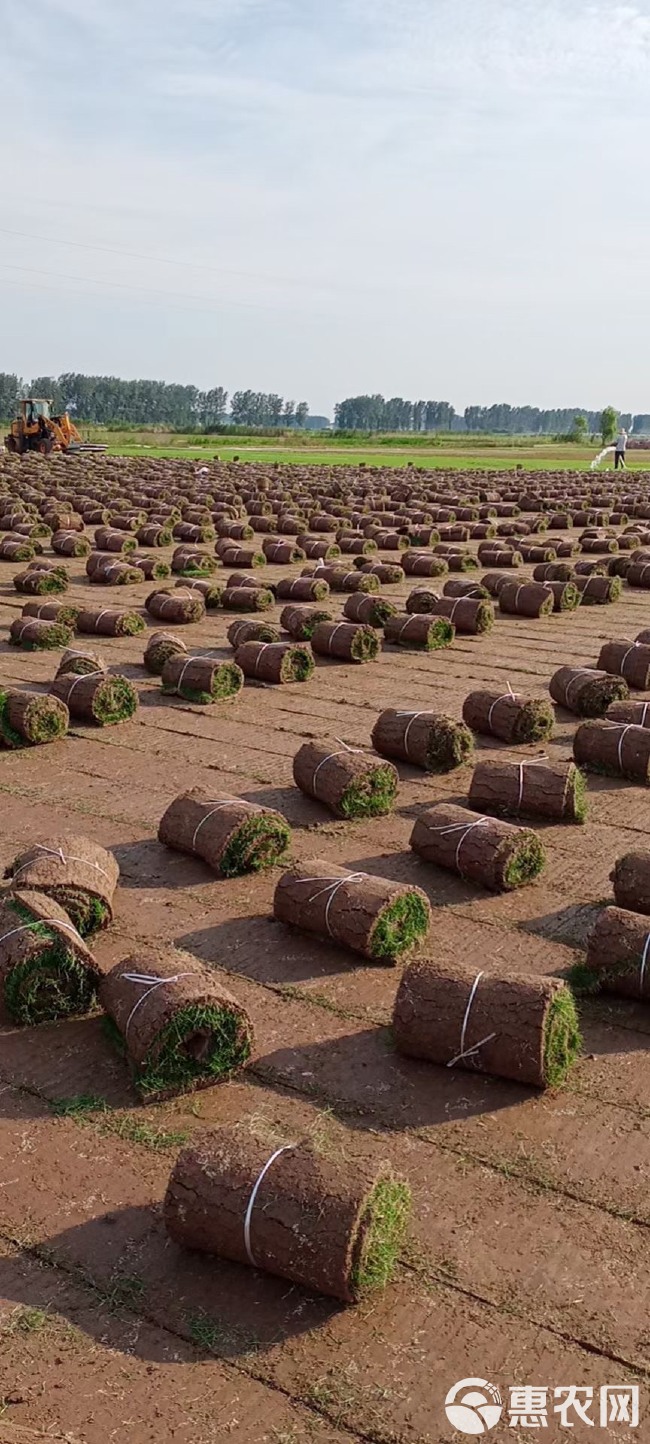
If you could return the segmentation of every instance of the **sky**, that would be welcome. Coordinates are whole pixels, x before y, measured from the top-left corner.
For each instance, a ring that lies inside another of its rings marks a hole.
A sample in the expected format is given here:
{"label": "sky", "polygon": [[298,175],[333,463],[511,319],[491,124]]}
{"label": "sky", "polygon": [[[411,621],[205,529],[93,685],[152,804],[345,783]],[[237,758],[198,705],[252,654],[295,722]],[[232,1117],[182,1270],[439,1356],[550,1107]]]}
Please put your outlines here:
{"label": "sky", "polygon": [[275,391],[331,416],[335,400],[361,391],[450,401],[456,405],[502,403],[650,411],[650,379],[645,359],[649,297],[650,0],[303,0],[30,0],[0,0],[0,369],[27,377],[76,371]]}

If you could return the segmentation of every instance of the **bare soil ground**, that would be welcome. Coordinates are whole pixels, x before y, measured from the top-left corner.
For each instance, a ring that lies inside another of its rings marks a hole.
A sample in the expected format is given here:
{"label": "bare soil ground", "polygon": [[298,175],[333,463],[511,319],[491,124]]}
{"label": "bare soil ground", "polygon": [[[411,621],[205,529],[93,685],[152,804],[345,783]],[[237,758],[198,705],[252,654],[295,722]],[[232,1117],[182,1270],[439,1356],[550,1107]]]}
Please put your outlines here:
{"label": "bare soil ground", "polygon": [[[258,1035],[253,1065],[232,1084],[155,1107],[141,1107],[96,1017],[32,1030],[0,1031],[0,1441],[5,1444],[54,1439],[76,1444],[242,1441],[246,1444],[436,1444],[462,1438],[445,1419],[444,1396],[457,1380],[478,1376],[500,1385],[588,1386],[640,1382],[643,1409],[650,1373],[650,1206],[647,1187],[650,1134],[650,1020],[642,1005],[612,1001],[584,1004],[585,1055],[564,1091],[537,1096],[510,1083],[407,1062],[394,1054],[388,1026],[398,976],[273,922],[270,908],[277,872],[220,882],[200,862],[169,852],[155,841],[158,821],[173,796],[190,785],[218,788],[278,807],[293,825],[295,857],[321,856],[422,886],[435,909],[429,948],[475,963],[560,973],[578,956],[599,906],[612,895],[608,877],[616,856],[646,841],[649,803],[644,789],[606,779],[589,781],[590,817],[585,828],[544,826],[549,863],[538,885],[497,897],[423,864],[408,849],[417,811],[436,800],[466,798],[470,770],[432,779],[405,765],[394,815],[363,823],[339,823],[293,788],[290,760],[304,739],[324,736],[367,747],[377,711],[386,706],[434,707],[457,714],[470,687],[494,685],[543,696],[551,673],[561,663],[594,667],[602,641],[650,626],[650,596],[626,590],[620,603],[534,621],[499,617],[493,633],[429,655],[385,648],[377,663],[361,667],[320,661],[308,685],[247,688],[233,704],[199,708],[166,697],[142,669],[143,638],[97,641],[109,664],[137,682],[142,706],[133,722],[100,731],[73,724],[65,742],[0,756],[0,865],[3,869],[23,844],[55,830],[84,831],[116,852],[122,871],[114,925],[95,945],[102,967],[151,940],[177,944],[207,961],[249,1007]],[[270,1277],[178,1251],[167,1241],[158,1210],[176,1148],[197,1129],[247,1116],[268,1128],[269,1141],[311,1131],[337,1157],[383,1155],[408,1175],[415,1193],[412,1226],[395,1281],[383,1297],[347,1311]],[[0,564],[0,676],[11,685],[46,683],[56,670],[56,653],[25,654],[7,646],[6,634],[23,603],[10,584],[15,566]],[[232,615],[213,611],[201,625],[179,630],[193,649],[231,656],[225,637]],[[554,741],[520,754],[568,758],[576,721],[561,712]],[[149,583],[128,590],[92,587],[92,603],[142,605]],[[89,599],[83,562],[72,562],[72,599]],[[505,1413],[491,1440],[539,1437],[510,1428]],[[647,1438],[642,1428],[611,1427],[611,1439]],[[546,1439],[567,1437],[551,1411]],[[403,599],[416,583],[408,579],[385,594]],[[607,1436],[577,1422],[573,1438]],[[289,569],[267,568],[271,580]]]}

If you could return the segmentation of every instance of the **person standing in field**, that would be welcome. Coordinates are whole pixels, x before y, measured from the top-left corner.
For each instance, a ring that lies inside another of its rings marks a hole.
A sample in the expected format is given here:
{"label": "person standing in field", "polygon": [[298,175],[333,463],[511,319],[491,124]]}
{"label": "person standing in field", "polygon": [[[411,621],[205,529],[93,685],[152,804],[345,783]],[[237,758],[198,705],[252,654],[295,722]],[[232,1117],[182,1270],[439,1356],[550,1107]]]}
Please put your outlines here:
{"label": "person standing in field", "polygon": [[615,445],[615,469],[621,468],[626,469],[626,453],[628,438],[626,430],[622,427],[616,438]]}

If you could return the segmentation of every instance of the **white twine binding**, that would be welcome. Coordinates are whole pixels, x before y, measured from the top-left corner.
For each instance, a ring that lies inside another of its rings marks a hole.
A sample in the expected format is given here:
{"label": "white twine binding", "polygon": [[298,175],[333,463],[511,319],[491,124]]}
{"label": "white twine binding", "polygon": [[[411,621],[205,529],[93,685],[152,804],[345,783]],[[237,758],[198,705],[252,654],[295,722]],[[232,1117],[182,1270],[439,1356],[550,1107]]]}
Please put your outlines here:
{"label": "white twine binding", "polygon": [[328,755],[320,762],[316,768],[312,778],[312,787],[315,794],[317,790],[316,780],[321,768],[336,757],[348,754],[352,754],[363,755],[363,749],[355,748],[348,746],[342,739],[334,738],[335,741],[340,742],[342,750]]}
{"label": "white twine binding", "polygon": [[195,830],[192,841],[192,851],[195,851],[196,839],[200,830],[209,819],[224,807],[234,806],[247,807],[256,809],[258,805],[241,799],[232,799],[218,800],[205,804],[212,809],[200,820]]}
{"label": "white twine binding", "polygon": [[[107,872],[96,862],[73,856],[66,857],[62,848],[58,849],[53,849],[38,843],[33,845],[34,849],[59,859],[64,866],[71,862],[77,862],[89,868],[93,868],[99,872],[110,882],[112,882]],[[31,861],[24,864],[11,875],[13,879],[19,876],[21,872],[28,869],[38,860],[33,858]]]}
{"label": "white twine binding", "polygon": [[482,816],[470,824],[459,823],[448,827],[438,827],[428,829],[432,832],[437,832],[444,836],[451,835],[459,831],[463,832],[455,852],[454,867],[460,872],[459,861],[460,851],[465,840],[469,833],[473,830],[492,821],[492,819]]}
{"label": "white twine binding", "polygon": [[251,1223],[253,1210],[259,1189],[268,1171],[279,1156],[286,1151],[290,1151],[298,1146],[295,1142],[278,1148],[267,1161],[260,1173],[252,1189],[249,1199],[244,1219],[244,1241],[247,1254],[250,1264],[254,1267],[258,1267],[251,1246]]}
{"label": "white twine binding", "polygon": [[512,689],[508,681],[508,691],[495,699],[490,708],[488,713],[487,724],[488,729],[491,729],[493,714],[497,706],[502,702],[506,700],[519,700],[520,694],[516,694]]}
{"label": "white twine binding", "polygon": [[334,935],[331,930],[329,919],[329,913],[331,905],[337,892],[344,884],[364,881],[368,875],[362,872],[357,873],[351,873],[339,879],[325,879],[313,877],[295,880],[299,883],[315,883],[325,881],[326,885],[318,892],[312,895],[308,900],[308,904],[313,903],[330,891],[331,895],[328,900],[325,911],[324,920],[327,931],[332,939]]}
{"label": "white twine binding", "polygon": [[121,975],[121,979],[135,985],[144,985],[147,989],[138,1000],[132,1009],[127,1020],[124,1031],[124,1037],[126,1041],[133,1017],[139,1008],[149,997],[152,993],[165,984],[174,984],[184,978],[196,976],[193,972],[186,972],[167,977],[162,977],[154,975],[131,973],[125,973]]}
{"label": "white twine binding", "polygon": [[180,676],[175,686],[177,695],[181,695],[181,689],[185,672],[192,662],[199,659],[191,657],[187,659],[182,668]]}
{"label": "white twine binding", "polygon": [[40,926],[44,925],[55,928],[65,928],[73,933],[74,937],[83,945],[83,941],[77,930],[71,923],[58,919],[50,919],[46,918],[36,920],[32,923],[13,929],[0,937],[0,945],[13,936],[26,931],[30,931]]}
{"label": "white twine binding", "polygon": [[408,741],[411,728],[416,720],[420,717],[434,715],[427,711],[411,712],[404,711],[396,714],[398,718],[406,717],[410,718],[403,737],[403,746],[408,759],[410,760],[410,756],[408,746]]}
{"label": "white twine binding", "polygon": [[349,624],[345,622],[341,622],[335,626],[328,639],[328,654],[332,655],[331,654],[332,648],[332,644],[335,636],[337,632],[340,628]]}
{"label": "white twine binding", "polygon": [[565,690],[565,704],[569,706],[569,699],[572,688],[577,684],[579,685],[583,677],[594,676],[600,676],[603,674],[597,669],[588,669],[578,669],[575,676],[569,682]]}
{"label": "white twine binding", "polygon": [[640,995],[643,995],[644,981],[646,969],[650,952],[650,932],[646,939],[642,957],[640,973],[639,986]]}
{"label": "white twine binding", "polygon": [[471,989],[463,1020],[460,1041],[460,1052],[448,1062],[447,1067],[451,1068],[468,1058],[477,1056],[480,1048],[496,1038],[498,1034],[494,1033],[465,1050],[466,1033],[471,1010],[480,980],[484,974],[483,969],[478,974]]}

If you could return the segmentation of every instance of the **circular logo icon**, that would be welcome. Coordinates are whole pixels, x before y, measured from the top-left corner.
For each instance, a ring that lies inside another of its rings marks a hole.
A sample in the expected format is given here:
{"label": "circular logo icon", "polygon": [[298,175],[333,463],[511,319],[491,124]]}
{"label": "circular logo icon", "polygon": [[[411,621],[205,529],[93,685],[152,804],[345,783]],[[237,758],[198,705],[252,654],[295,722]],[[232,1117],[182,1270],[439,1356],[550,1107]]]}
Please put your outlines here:
{"label": "circular logo icon", "polygon": [[497,1387],[482,1379],[476,1378],[467,1378],[452,1386],[447,1395],[445,1402],[445,1408],[448,1420],[456,1429],[465,1434],[478,1436],[486,1433],[497,1425],[501,1417],[503,1405],[500,1393]]}

